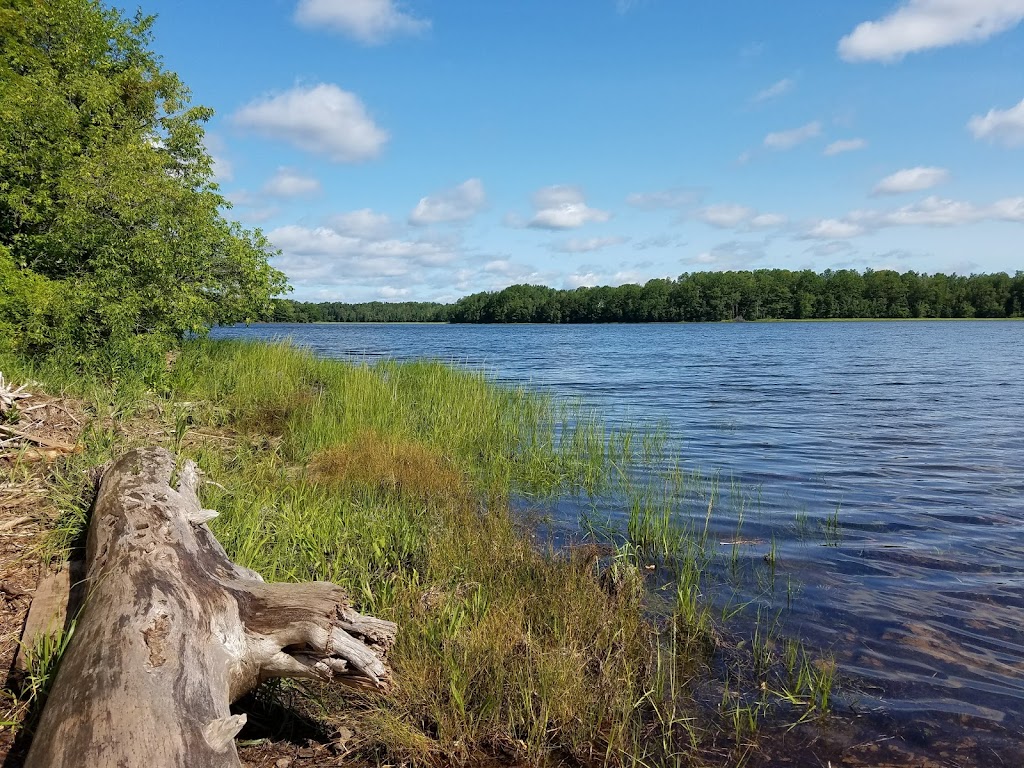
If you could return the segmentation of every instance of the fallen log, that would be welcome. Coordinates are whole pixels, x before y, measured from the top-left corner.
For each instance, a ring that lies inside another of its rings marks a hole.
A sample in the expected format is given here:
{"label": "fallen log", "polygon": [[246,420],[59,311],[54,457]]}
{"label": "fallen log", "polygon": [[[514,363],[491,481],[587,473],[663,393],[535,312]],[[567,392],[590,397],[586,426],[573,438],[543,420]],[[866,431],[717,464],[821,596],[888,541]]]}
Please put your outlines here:
{"label": "fallen log", "polygon": [[174,456],[161,448],[130,451],[103,473],[90,525],[86,556],[86,600],[37,728],[26,768],[54,768],[60,766],[217,768],[240,765],[233,739],[245,723],[245,715],[232,715],[228,706],[262,681],[274,677],[333,679],[353,685],[385,687],[390,675],[383,655],[395,638],[395,624],[355,613],[339,586],[325,582],[266,584],[257,573],[232,563],[205,523],[217,513],[202,508],[198,498],[199,472],[189,461],[176,473]]}

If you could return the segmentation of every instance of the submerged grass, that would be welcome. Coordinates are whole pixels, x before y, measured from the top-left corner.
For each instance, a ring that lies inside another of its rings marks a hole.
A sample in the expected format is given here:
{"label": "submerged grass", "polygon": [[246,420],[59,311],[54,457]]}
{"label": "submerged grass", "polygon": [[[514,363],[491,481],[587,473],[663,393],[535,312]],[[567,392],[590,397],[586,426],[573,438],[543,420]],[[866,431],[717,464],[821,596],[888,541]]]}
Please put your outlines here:
{"label": "submerged grass", "polygon": [[[628,529],[610,548],[545,549],[536,547],[509,506],[512,495],[600,494],[628,475],[632,461],[649,462],[664,447],[664,434],[612,431],[582,409],[521,388],[498,386],[484,375],[432,362],[357,364],[323,360],[290,345],[197,341],[188,343],[158,381],[107,385],[15,359],[0,358],[0,368],[9,379],[38,379],[87,401],[94,417],[86,438],[87,451],[57,468],[52,482],[58,509],[46,554],[54,555],[74,546],[87,522],[88,486],[85,470],[137,443],[160,443],[196,460],[210,481],[203,501],[221,513],[211,526],[233,559],[273,581],[330,580],[348,589],[358,609],[398,622],[400,630],[392,656],[394,686],[386,695],[335,691],[313,684],[298,686],[327,728],[344,726],[357,733],[355,747],[370,761],[421,765],[501,759],[524,764],[692,765],[745,754],[770,696],[811,712],[828,709],[832,674],[775,637],[755,636],[752,650],[717,663],[721,638],[704,586],[715,545],[709,538],[711,517],[722,496],[718,480],[678,469],[660,474],[653,490],[632,489]],[[645,588],[645,576],[654,561],[671,572],[671,597],[660,601]],[[718,705],[707,691],[717,665],[725,680]],[[730,502],[742,512],[749,501],[733,487]]]}

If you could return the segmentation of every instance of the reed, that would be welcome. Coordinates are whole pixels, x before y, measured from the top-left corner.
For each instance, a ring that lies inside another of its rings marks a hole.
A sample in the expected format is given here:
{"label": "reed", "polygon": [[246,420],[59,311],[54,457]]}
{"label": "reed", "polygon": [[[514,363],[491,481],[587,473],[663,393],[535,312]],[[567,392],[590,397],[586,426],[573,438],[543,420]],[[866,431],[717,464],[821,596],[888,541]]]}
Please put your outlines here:
{"label": "reed", "polygon": [[[211,525],[232,559],[274,581],[329,580],[347,588],[359,610],[396,621],[401,629],[392,656],[395,684],[386,695],[334,691],[315,684],[269,689],[260,695],[299,697],[324,723],[348,723],[358,736],[353,745],[368,761],[418,765],[498,759],[535,766],[570,761],[587,764],[673,765],[721,758],[723,742],[734,756],[745,754],[765,711],[766,690],[820,712],[831,700],[831,677],[798,652],[798,661],[779,663],[776,634],[756,636],[753,648],[738,641],[720,707],[708,700],[708,680],[725,641],[709,595],[719,563],[718,519],[739,520],[757,504],[734,483],[724,495],[718,479],[664,459],[665,431],[612,430],[580,405],[518,387],[500,386],[484,374],[431,362],[356,364],[321,359],[292,345],[197,341],[186,344],[166,371],[147,383],[132,378],[113,385],[22,361],[14,372],[86,399],[94,416],[83,453],[56,469],[53,489],[57,513],[46,552],[54,556],[80,544],[89,496],[84,470],[135,444],[159,442],[198,462],[210,481],[203,502],[221,513]],[[624,531],[594,516],[587,529],[600,546],[559,549],[535,546],[510,502],[516,498],[548,499],[566,495],[618,499],[630,510]]]}

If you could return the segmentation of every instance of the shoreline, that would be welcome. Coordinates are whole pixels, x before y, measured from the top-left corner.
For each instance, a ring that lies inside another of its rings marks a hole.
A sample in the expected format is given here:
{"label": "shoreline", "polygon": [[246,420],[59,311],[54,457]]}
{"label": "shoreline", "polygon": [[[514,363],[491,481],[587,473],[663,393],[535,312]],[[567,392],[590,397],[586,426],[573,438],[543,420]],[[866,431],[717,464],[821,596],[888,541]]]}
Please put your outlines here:
{"label": "shoreline", "polygon": [[[156,441],[199,462],[213,482],[204,501],[221,513],[212,527],[234,558],[273,581],[313,579],[337,582],[358,598],[358,606],[400,623],[395,690],[388,698],[331,698],[330,720],[348,723],[363,755],[384,754],[392,761],[431,762],[456,754],[471,762],[502,760],[514,765],[539,765],[564,753],[583,764],[628,764],[637,756],[657,765],[664,745],[699,766],[746,759],[749,766],[772,765],[785,754],[830,761],[859,754],[872,765],[907,766],[919,758],[893,742],[882,752],[864,751],[860,742],[895,739],[895,731],[871,732],[842,712],[829,714],[834,693],[827,659],[801,652],[805,667],[785,669],[782,637],[753,641],[719,622],[701,599],[703,576],[682,566],[719,546],[693,532],[670,546],[678,531],[650,519],[623,541],[594,541],[551,552],[534,542],[528,522],[514,515],[507,501],[514,487],[542,495],[574,483],[597,492],[627,461],[599,421],[572,416],[576,437],[560,450],[545,437],[560,421],[551,401],[535,391],[498,386],[485,375],[420,361],[365,367],[320,358],[281,343],[204,342],[187,343],[166,375],[172,398],[145,390],[117,399],[101,381],[76,380],[70,371],[48,370],[0,356],[0,367],[11,380],[43,380],[52,389],[77,390],[90,415],[82,453],[58,468],[61,481],[77,483],[77,502],[50,519],[46,551],[68,550],[86,525],[85,471],[140,441]],[[242,750],[248,766],[293,756],[290,743],[265,727],[246,738],[264,740]],[[676,593],[650,601],[646,585],[650,564],[676,582]],[[314,702],[298,695],[276,702],[288,718],[317,717]],[[819,742],[822,733],[852,729],[847,740]],[[755,648],[773,661],[759,669],[751,654]],[[98,437],[108,428],[120,433],[112,443]],[[792,689],[795,672],[808,682]]]}

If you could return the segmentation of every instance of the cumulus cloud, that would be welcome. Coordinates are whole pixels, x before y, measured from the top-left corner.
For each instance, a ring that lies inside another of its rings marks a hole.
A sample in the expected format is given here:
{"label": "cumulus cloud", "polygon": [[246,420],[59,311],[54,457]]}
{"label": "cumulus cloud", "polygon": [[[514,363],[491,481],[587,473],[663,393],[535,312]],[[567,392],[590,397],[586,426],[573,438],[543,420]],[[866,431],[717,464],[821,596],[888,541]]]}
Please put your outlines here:
{"label": "cumulus cloud", "polygon": [[393,226],[389,217],[385,214],[376,212],[368,208],[364,208],[336,215],[329,220],[333,230],[341,234],[356,238],[371,239],[386,239],[392,234]]}
{"label": "cumulus cloud", "polygon": [[749,207],[732,203],[725,203],[706,206],[697,211],[696,218],[705,223],[718,228],[731,229],[766,229],[777,228],[785,225],[787,221],[786,217],[776,213],[760,213]]}
{"label": "cumulus cloud", "polygon": [[860,24],[851,33],[840,40],[838,50],[840,57],[849,62],[871,61],[893,62],[910,53],[964,43],[980,42],[1017,25],[1024,17],[1024,0],[904,0],[893,12],[881,19]]}
{"label": "cumulus cloud", "polygon": [[862,225],[837,219],[822,219],[817,222],[804,233],[803,237],[811,239],[833,240],[846,239],[863,235],[866,230]]}
{"label": "cumulus cloud", "polygon": [[837,240],[853,238],[885,228],[908,226],[939,227],[951,227],[989,221],[1024,223],[1024,197],[1001,199],[989,205],[980,206],[969,202],[929,196],[921,201],[891,210],[856,210],[841,219],[822,219],[808,227],[801,236],[805,239]]}
{"label": "cumulus cloud", "polygon": [[337,31],[369,45],[380,44],[393,37],[405,34],[418,34],[430,28],[430,21],[417,18],[405,12],[392,0],[300,0],[295,13],[295,21],[305,27],[314,29],[325,28]]}
{"label": "cumulus cloud", "polygon": [[697,213],[697,218],[707,224],[721,228],[734,228],[744,223],[753,217],[755,213],[751,208],[736,204],[718,204],[702,208]]}
{"label": "cumulus cloud", "polygon": [[409,223],[416,225],[464,221],[470,219],[486,206],[486,196],[482,182],[477,178],[471,178],[453,188],[441,191],[433,195],[421,198],[409,217]]}
{"label": "cumulus cloud", "polygon": [[751,101],[756,104],[764,103],[782,96],[791,91],[795,85],[795,81],[791,78],[783,78],[760,91],[752,97]]}
{"label": "cumulus cloud", "polygon": [[821,133],[821,122],[814,121],[794,129],[772,133],[765,136],[763,144],[766,148],[774,150],[786,150],[791,149],[811,139],[818,137]]}
{"label": "cumulus cloud", "polygon": [[968,128],[976,139],[984,139],[1007,146],[1024,146],[1024,98],[1017,105],[1005,110],[992,109],[984,116],[979,115],[972,117],[968,124]]}
{"label": "cumulus cloud", "polygon": [[919,167],[900,170],[884,178],[874,187],[872,194],[876,196],[883,195],[900,194],[930,189],[949,180],[949,170],[936,167]]}
{"label": "cumulus cloud", "polygon": [[609,237],[579,238],[573,238],[553,244],[552,249],[564,253],[580,253],[591,252],[618,245],[628,242],[629,238],[618,236],[613,236]]}
{"label": "cumulus cloud", "polygon": [[249,103],[233,115],[234,125],[267,137],[286,141],[304,150],[326,155],[335,162],[357,162],[377,156],[388,139],[388,134],[376,125],[357,96],[332,84],[319,84],[311,86],[298,86],[282,93],[264,96]]}
{"label": "cumulus cloud", "polygon": [[533,201],[535,212],[533,216],[527,223],[527,227],[554,230],[573,229],[581,227],[588,223],[609,221],[611,213],[589,207],[586,203],[582,191],[576,187],[565,185],[554,185],[540,189],[534,194]]}
{"label": "cumulus cloud", "polygon": [[269,197],[290,198],[313,195],[322,191],[321,183],[315,178],[304,174],[296,169],[287,167],[279,167],[275,174],[261,187],[261,192]]}
{"label": "cumulus cloud", "polygon": [[824,149],[823,154],[827,156],[833,156],[849,152],[858,151],[866,148],[868,144],[867,141],[861,138],[848,139],[838,140],[831,143]]}
{"label": "cumulus cloud", "polygon": [[789,220],[781,214],[765,213],[759,214],[751,218],[747,223],[750,228],[755,229],[770,229],[784,226]]}
{"label": "cumulus cloud", "polygon": [[585,266],[578,271],[567,275],[563,282],[563,288],[574,289],[582,287],[615,286],[631,283],[641,283],[644,277],[636,270],[622,270],[613,273],[603,272],[598,267]]}
{"label": "cumulus cloud", "polygon": [[321,296],[336,299],[342,290],[350,301],[355,293],[364,298],[377,296],[384,287],[400,290],[430,283],[449,285],[452,267],[461,257],[458,245],[452,241],[404,238],[390,234],[380,235],[373,231],[374,226],[381,227],[386,223],[371,211],[357,211],[334,218],[330,226],[310,227],[292,224],[276,228],[266,234],[270,241],[282,254],[274,259],[274,265],[286,273],[299,294],[309,295],[312,291],[319,291]]}

